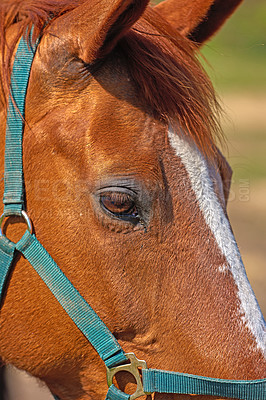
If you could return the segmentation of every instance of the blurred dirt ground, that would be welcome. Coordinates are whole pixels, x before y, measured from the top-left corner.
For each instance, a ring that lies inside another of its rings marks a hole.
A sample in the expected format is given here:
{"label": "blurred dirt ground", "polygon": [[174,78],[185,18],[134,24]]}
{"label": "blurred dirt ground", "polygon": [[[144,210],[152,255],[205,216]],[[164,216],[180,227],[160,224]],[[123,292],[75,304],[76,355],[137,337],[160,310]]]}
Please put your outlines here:
{"label": "blurred dirt ground", "polygon": [[24,372],[9,366],[5,372],[5,386],[4,393],[2,398],[0,393],[0,400],[55,400],[43,383],[35,379]]}
{"label": "blurred dirt ground", "polygon": [[[265,318],[266,312],[266,240],[266,179],[264,182],[252,183],[250,190],[250,198],[246,203],[240,200],[239,198],[231,202],[228,209],[231,223],[236,239],[238,243],[247,273],[249,279],[257,298],[264,316]],[[234,185],[235,192],[240,193],[242,187],[238,185]]]}

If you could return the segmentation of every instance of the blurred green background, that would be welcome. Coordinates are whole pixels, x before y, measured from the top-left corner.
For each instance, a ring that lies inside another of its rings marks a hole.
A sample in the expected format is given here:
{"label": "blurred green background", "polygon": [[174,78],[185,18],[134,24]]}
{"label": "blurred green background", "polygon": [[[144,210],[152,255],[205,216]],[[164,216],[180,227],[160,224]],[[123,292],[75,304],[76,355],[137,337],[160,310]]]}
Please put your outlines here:
{"label": "blurred green background", "polygon": [[[266,90],[266,70],[265,66],[266,60],[266,4],[265,0],[244,0],[240,6],[216,35],[212,40],[207,42],[202,51],[210,65],[205,66],[207,71],[211,77],[215,86],[219,92],[225,93],[226,92],[248,90],[262,92]],[[159,4],[162,0],[153,0],[152,4]]]}
{"label": "blurred green background", "polygon": [[266,0],[244,0],[241,5],[212,40],[208,41],[203,47],[201,60],[213,83],[222,102],[226,115],[222,122],[228,146],[223,151],[233,170],[232,188],[228,206],[228,210],[232,226],[246,267],[247,273],[257,297],[264,315],[266,317]]}
{"label": "blurred green background", "polygon": [[217,89],[222,92],[247,90],[265,92],[266,86],[266,6],[265,0],[245,0],[242,4],[226,23],[221,30],[212,41],[207,43],[203,49],[203,53],[215,70],[208,68],[207,69]]}

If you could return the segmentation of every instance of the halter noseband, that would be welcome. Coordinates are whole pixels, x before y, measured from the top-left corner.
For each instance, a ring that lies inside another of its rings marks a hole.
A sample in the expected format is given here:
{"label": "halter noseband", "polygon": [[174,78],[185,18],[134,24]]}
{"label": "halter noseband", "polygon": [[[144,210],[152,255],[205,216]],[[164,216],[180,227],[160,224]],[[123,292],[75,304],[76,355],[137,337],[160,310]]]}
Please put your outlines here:
{"label": "halter noseband", "polygon": [[[28,43],[23,37],[19,44],[14,63],[11,82],[11,92],[14,99],[9,99],[6,134],[5,169],[4,211],[0,219],[0,300],[3,293],[6,281],[17,251],[21,253],[30,263],[76,325],[95,349],[104,362],[107,368],[107,380],[109,388],[106,399],[111,400],[133,400],[141,396],[155,392],[164,393],[210,395],[214,396],[247,400],[266,400],[266,379],[245,381],[246,380],[225,380],[167,371],[152,369],[148,369],[145,361],[138,360],[132,352],[126,355],[113,335],[60,269],[32,232],[31,223],[25,211],[22,154],[22,144],[24,125],[24,114],[26,94],[31,67],[38,43]],[[27,224],[27,230],[17,243],[12,242],[3,234],[1,227],[5,218],[12,216],[21,216]],[[130,395],[119,390],[113,383],[113,376],[120,371],[127,371],[135,377],[137,388],[134,394]]]}

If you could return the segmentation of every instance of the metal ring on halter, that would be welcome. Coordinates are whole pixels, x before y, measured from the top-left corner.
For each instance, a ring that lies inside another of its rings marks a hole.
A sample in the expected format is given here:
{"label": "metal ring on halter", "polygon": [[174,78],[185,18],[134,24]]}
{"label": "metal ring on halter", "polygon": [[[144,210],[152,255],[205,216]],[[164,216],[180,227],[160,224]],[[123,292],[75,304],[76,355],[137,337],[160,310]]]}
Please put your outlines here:
{"label": "metal ring on halter", "polygon": [[3,213],[0,218],[0,237],[3,236],[5,236],[2,231],[2,224],[5,218],[11,217],[13,216],[22,217],[24,220],[27,226],[27,230],[32,234],[32,230],[33,232],[31,221],[27,214],[24,210],[22,210],[20,215],[14,214]]}
{"label": "metal ring on halter", "polygon": [[125,364],[121,365],[111,368],[107,368],[107,382],[109,387],[112,385],[115,374],[121,371],[125,371],[131,373],[129,374],[133,375],[136,381],[137,387],[136,391],[131,395],[130,396],[130,400],[133,400],[141,396],[149,394],[144,392],[143,387],[142,381],[140,373],[139,368],[143,369],[147,369],[147,365],[145,361],[137,359],[134,353],[128,353],[124,355],[126,355],[130,362],[130,364]]}

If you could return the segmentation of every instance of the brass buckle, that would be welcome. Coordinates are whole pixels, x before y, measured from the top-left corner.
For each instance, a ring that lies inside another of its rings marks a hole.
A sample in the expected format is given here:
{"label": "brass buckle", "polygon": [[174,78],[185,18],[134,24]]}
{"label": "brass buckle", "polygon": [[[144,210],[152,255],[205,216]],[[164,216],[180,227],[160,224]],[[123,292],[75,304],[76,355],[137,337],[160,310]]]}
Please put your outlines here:
{"label": "brass buckle", "polygon": [[131,395],[130,396],[130,400],[133,400],[141,396],[149,394],[144,392],[143,387],[142,381],[140,373],[139,368],[143,369],[147,369],[147,365],[145,361],[137,359],[134,353],[127,353],[126,356],[130,362],[129,364],[120,365],[116,367],[111,368],[107,368],[107,382],[109,387],[112,385],[115,374],[121,371],[125,371],[128,372],[133,375],[136,381],[137,387],[136,391]]}

